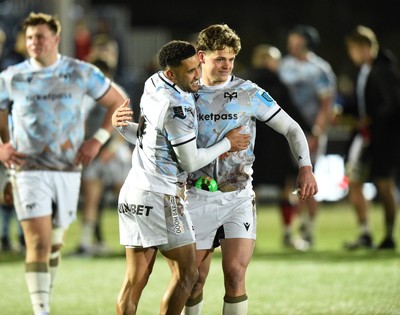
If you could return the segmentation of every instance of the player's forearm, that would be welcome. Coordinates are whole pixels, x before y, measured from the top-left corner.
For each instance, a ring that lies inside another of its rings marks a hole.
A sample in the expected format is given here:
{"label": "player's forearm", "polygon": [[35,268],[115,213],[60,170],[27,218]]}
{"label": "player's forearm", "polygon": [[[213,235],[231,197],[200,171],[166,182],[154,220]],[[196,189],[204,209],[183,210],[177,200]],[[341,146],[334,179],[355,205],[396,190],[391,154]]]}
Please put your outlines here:
{"label": "player's forearm", "polygon": [[131,122],[127,122],[127,125],[125,126],[119,126],[114,128],[122,135],[123,139],[124,138],[129,142],[133,144],[135,144],[137,139],[137,135],[138,125],[139,124]]}
{"label": "player's forearm", "polygon": [[224,138],[224,139],[210,147],[206,148],[197,148],[196,141],[192,141],[183,145],[174,148],[175,153],[178,159],[179,164],[184,170],[188,172],[192,172],[201,168],[212,162],[222,154],[229,151],[231,146],[228,139]]}
{"label": "player's forearm", "polygon": [[299,124],[290,117],[284,110],[280,110],[280,112],[266,124],[286,137],[292,152],[298,162],[299,167],[304,166],[311,166],[310,154],[308,145],[307,140],[304,133]]}
{"label": "player's forearm", "polygon": [[321,99],[321,106],[317,116],[311,129],[312,134],[315,136],[319,136],[327,131],[327,130],[333,119],[332,102],[333,101],[331,97],[326,97]]}
{"label": "player's forearm", "polygon": [[307,140],[304,133],[298,124],[294,123],[290,128],[286,136],[288,142],[291,150],[298,163],[299,167],[308,166],[312,166]]}

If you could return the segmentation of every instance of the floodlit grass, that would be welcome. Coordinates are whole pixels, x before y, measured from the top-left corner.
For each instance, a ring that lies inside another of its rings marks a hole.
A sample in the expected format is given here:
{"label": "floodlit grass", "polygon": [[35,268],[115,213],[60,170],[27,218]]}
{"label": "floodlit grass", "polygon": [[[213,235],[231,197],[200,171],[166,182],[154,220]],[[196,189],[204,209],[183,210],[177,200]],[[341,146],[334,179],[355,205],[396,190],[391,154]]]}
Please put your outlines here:
{"label": "floodlit grass", "polygon": [[[295,252],[281,248],[281,222],[275,205],[258,206],[258,236],[255,252],[247,273],[247,287],[249,298],[249,315],[345,315],[400,314],[400,255],[399,248],[395,251],[380,252],[368,251],[347,252],[342,249],[344,241],[354,239],[357,233],[355,218],[351,208],[346,202],[332,204],[325,204],[321,207],[317,224],[315,250],[308,252]],[[115,314],[115,302],[124,272],[125,264],[123,250],[118,244],[118,225],[116,211],[110,210],[105,212],[104,223],[107,243],[113,248],[113,254],[106,257],[88,258],[80,258],[69,255],[76,247],[79,234],[79,223],[72,225],[64,251],[64,255],[52,299],[52,315],[86,315]],[[0,314],[9,315],[31,315],[31,309],[23,272],[23,258],[17,254],[0,254]],[[170,276],[169,270],[163,258],[159,255],[152,277],[142,296],[138,311],[140,315],[158,315],[159,302]],[[202,314],[216,315],[221,314],[224,291],[220,253],[216,251],[204,295],[205,303]],[[375,240],[380,241],[383,235],[383,218],[380,206],[375,206],[371,211],[371,219]],[[400,229],[397,223],[396,236],[400,246]]]}

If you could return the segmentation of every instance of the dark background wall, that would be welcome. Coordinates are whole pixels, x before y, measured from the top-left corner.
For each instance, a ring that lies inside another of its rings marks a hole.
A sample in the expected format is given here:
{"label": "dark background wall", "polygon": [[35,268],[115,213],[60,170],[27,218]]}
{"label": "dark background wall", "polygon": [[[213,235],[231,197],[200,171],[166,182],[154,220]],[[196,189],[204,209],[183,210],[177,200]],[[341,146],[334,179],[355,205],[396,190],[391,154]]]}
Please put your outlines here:
{"label": "dark background wall", "polygon": [[[321,44],[316,52],[322,56],[330,62],[336,73],[347,73],[351,74],[354,70],[347,57],[344,44],[344,36],[359,23],[370,27],[375,31],[382,46],[389,47],[400,59],[400,12],[394,8],[400,1],[382,0],[305,0],[301,1],[291,0],[278,0],[207,1],[179,1],[175,0],[165,1],[154,0],[150,1],[132,1],[114,0],[113,3],[125,5],[130,11],[131,25],[141,27],[168,27],[173,37],[181,39],[189,39],[191,35],[212,23],[227,23],[239,34],[242,40],[242,50],[237,59],[241,65],[248,66],[252,48],[259,43],[269,43],[275,45],[285,53],[285,41],[288,30],[298,23],[314,25],[319,31],[321,38]],[[92,4],[110,4],[110,1],[98,0],[92,0]]]}

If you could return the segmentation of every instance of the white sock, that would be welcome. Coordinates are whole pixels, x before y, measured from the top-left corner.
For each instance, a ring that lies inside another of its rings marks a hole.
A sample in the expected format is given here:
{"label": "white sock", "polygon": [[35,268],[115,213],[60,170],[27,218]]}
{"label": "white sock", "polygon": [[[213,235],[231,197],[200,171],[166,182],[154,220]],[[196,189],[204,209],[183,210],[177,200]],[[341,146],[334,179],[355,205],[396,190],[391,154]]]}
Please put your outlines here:
{"label": "white sock", "polygon": [[50,296],[54,286],[56,274],[57,274],[58,269],[61,259],[61,255],[60,251],[57,251],[50,254],[49,269],[51,278],[50,285]]}
{"label": "white sock", "polygon": [[223,311],[223,315],[247,315],[248,311],[248,299],[246,293],[245,295],[238,297],[229,297],[225,296],[224,299]]}
{"label": "white sock", "polygon": [[203,295],[201,292],[197,297],[190,299],[191,298],[188,299],[182,312],[181,315],[200,315],[203,305]]}
{"label": "white sock", "polygon": [[49,301],[51,276],[48,270],[47,264],[43,263],[30,263],[26,265],[25,277],[28,289],[30,296],[34,314],[44,314],[50,312],[50,305]]}
{"label": "white sock", "polygon": [[185,306],[181,315],[200,315],[201,313],[202,308],[204,303],[203,304],[203,300],[198,303],[198,304],[190,306]]}
{"label": "white sock", "polygon": [[92,240],[95,228],[95,223],[93,222],[85,221],[83,224],[81,234],[81,239],[80,244],[83,248],[88,249],[90,248],[92,244]]}
{"label": "white sock", "polygon": [[368,234],[369,236],[370,232],[370,229],[368,224],[366,223],[361,223],[359,229],[360,227],[360,234],[363,235]]}

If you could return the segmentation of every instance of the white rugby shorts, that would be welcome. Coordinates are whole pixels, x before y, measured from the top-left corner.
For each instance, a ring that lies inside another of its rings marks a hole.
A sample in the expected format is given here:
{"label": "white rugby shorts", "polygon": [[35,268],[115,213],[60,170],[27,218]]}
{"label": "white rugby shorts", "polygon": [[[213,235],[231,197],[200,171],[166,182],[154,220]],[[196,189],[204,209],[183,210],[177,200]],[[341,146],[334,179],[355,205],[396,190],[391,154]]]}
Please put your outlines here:
{"label": "white rugby shorts", "polygon": [[22,171],[14,173],[11,178],[13,189],[14,204],[18,220],[20,221],[43,216],[52,215],[53,219],[53,225],[60,227],[68,227],[76,218],[80,190],[81,176],[80,172],[43,171],[38,170],[36,171]]}
{"label": "white rugby shorts", "polygon": [[214,192],[206,191],[193,187],[189,189],[187,196],[188,198],[188,206],[187,208],[192,220],[194,228],[196,240],[196,249],[200,250],[213,248],[213,242],[218,228],[222,226],[224,230],[224,238],[235,238],[256,239],[256,232],[257,218],[254,192],[250,189],[246,189],[241,191],[225,192],[218,191]]}
{"label": "white rugby shorts", "polygon": [[163,251],[194,243],[195,242],[192,222],[185,208],[186,208],[184,201],[179,197],[148,191],[137,189],[129,189],[128,185],[124,184],[120,192],[118,204],[119,225],[120,235],[120,244],[129,247],[140,247],[145,248],[152,247],[156,247],[161,251]]}

